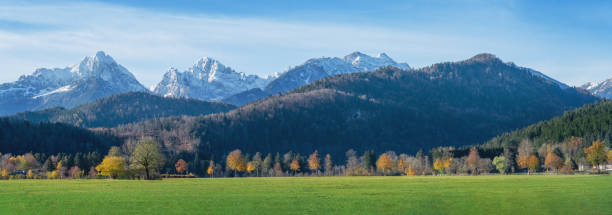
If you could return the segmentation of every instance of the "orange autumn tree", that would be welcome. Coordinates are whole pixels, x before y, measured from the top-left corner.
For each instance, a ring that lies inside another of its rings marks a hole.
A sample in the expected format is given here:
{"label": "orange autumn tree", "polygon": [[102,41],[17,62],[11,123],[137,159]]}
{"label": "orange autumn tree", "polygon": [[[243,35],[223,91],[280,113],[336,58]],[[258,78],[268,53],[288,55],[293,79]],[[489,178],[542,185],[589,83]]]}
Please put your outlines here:
{"label": "orange autumn tree", "polygon": [[545,160],[545,166],[551,170],[556,171],[557,171],[563,166],[563,162],[562,158],[557,155],[550,150],[549,149],[546,157]]}
{"label": "orange autumn tree", "polygon": [[176,171],[180,174],[182,174],[186,172],[187,170],[188,172],[188,164],[184,161],[186,160],[180,159],[175,163],[175,165]]}
{"label": "orange autumn tree", "polygon": [[388,153],[383,153],[379,158],[376,163],[377,168],[383,172],[383,176],[384,174],[386,177],[386,172],[391,170],[393,167],[393,162],[391,158],[386,154]]}
{"label": "orange autumn tree", "polygon": [[318,155],[318,151],[315,150],[309,157],[308,160],[309,169],[312,171],[316,171],[317,173],[318,174],[321,167],[321,163]]}
{"label": "orange autumn tree", "polygon": [[290,164],[290,168],[294,173],[294,174],[298,171],[300,170],[300,165],[298,160],[297,159],[293,159],[291,163]]}
{"label": "orange autumn tree", "polygon": [[540,165],[538,157],[534,155],[532,155],[529,157],[528,166],[528,173],[532,173],[537,171],[540,167]]}
{"label": "orange autumn tree", "polygon": [[211,176],[211,178],[214,174],[214,163],[211,159],[209,166],[207,170],[207,174]]}

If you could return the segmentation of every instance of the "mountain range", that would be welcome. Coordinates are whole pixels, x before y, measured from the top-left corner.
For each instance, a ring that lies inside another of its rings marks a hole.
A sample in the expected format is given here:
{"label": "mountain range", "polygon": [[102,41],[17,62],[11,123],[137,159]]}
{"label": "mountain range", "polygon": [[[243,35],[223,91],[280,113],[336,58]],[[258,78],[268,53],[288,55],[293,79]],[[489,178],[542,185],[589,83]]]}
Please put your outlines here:
{"label": "mountain range", "polygon": [[227,112],[197,117],[173,117],[146,121],[141,123],[120,126],[112,130],[115,135],[126,137],[152,134],[168,145],[179,144],[184,146],[173,148],[191,148],[203,154],[212,154],[217,157],[236,148],[251,152],[282,152],[291,150],[304,154],[317,150],[341,157],[345,151],[352,148],[359,151],[373,149],[377,151],[390,150],[413,153],[420,149],[428,149],[438,146],[455,146],[479,144],[499,134],[559,115],[566,111],[599,100],[582,89],[561,86],[557,83],[516,65],[504,62],[490,54],[481,54],[464,61],[441,63],[415,70],[404,70],[393,67],[384,67],[372,72],[359,72],[330,76],[282,94],[275,94]]}

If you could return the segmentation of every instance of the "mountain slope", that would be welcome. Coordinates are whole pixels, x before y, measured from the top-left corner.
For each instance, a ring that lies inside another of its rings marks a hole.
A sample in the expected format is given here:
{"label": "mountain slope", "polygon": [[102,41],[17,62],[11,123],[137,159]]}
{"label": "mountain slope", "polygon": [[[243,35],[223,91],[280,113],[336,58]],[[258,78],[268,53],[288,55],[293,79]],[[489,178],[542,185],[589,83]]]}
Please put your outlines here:
{"label": "mountain slope", "polygon": [[375,58],[359,52],[354,52],[342,58],[333,58],[327,57],[310,59],[298,66],[292,68],[283,73],[277,78],[273,80],[259,92],[258,91],[242,92],[223,99],[226,101],[236,105],[242,105],[274,94],[285,93],[302,86],[327,77],[335,75],[346,74],[361,72],[369,72],[387,66],[393,66],[398,68],[407,70],[411,69],[409,65],[405,63],[397,63],[385,54],[381,53]]}
{"label": "mountain slope", "polygon": [[584,105],[584,106],[575,110],[567,111],[563,115],[544,121],[539,122],[517,130],[500,135],[488,141],[484,146],[487,147],[500,147],[504,145],[518,145],[522,139],[532,139],[536,146],[546,143],[556,143],[561,142],[571,137],[579,137],[584,138],[586,143],[590,143],[595,140],[602,140],[608,143],[612,141],[612,100],[603,100],[596,103]]}
{"label": "mountain slope", "polygon": [[95,132],[81,128],[59,123],[33,123],[21,120],[12,120],[5,118],[0,118],[0,152],[8,152],[16,154],[21,154],[31,152],[37,152],[51,154],[56,154],[60,152],[66,153],[85,152],[90,152],[107,153],[109,146],[119,145],[123,142],[119,139],[107,133]]}
{"label": "mountain slope", "polygon": [[605,98],[612,99],[612,78],[611,78],[604,81],[597,83],[590,82],[582,86],[580,87],[590,92],[603,98]]}
{"label": "mountain slope", "polygon": [[198,99],[203,100],[213,100],[218,101],[224,98],[237,93],[255,88],[263,88],[273,78],[261,78],[255,75],[249,75],[237,72],[230,68],[211,58],[202,58],[195,63],[191,68],[184,72],[180,72],[174,68],[170,68],[164,75],[162,80],[153,90],[154,93],[167,97],[181,97]]}
{"label": "mountain slope", "polygon": [[[229,112],[193,118],[172,118],[148,121],[143,123],[119,127],[114,131],[122,135],[138,135],[138,131],[160,133],[160,139],[170,145],[178,139],[180,143],[198,145],[201,153],[208,153],[220,156],[229,151],[238,148],[248,152],[282,152],[293,150],[303,154],[318,150],[322,153],[330,153],[334,156],[341,156],[350,148],[357,150],[373,149],[377,151],[393,150],[409,152],[445,145],[456,146],[481,143],[499,134],[559,115],[564,111],[598,100],[588,93],[572,88],[562,89],[558,85],[529,72],[506,63],[489,54],[482,54],[468,60],[454,63],[442,63],[421,69],[407,71],[389,67],[380,69],[374,72],[345,74],[329,77],[281,95],[274,95],[238,108]],[[185,136],[170,134],[174,130],[180,130],[196,136]]]}
{"label": "mountain slope", "polygon": [[189,99],[166,98],[143,92],[131,92],[111,96],[70,109],[58,108],[47,109],[39,111],[29,111],[9,116],[9,118],[14,119],[27,120],[35,123],[40,122],[58,122],[85,127],[113,127],[121,124],[134,123],[154,118],[183,115],[196,116],[229,111],[236,107],[230,104]]}
{"label": "mountain slope", "polygon": [[16,82],[0,84],[0,115],[10,114],[27,110],[37,110],[59,106],[69,108],[92,101],[96,99],[118,93],[134,91],[147,91],[128,70],[114,61],[111,57],[100,51],[94,56],[84,58],[80,63],[66,68],[44,69],[37,69],[32,75],[22,76]]}

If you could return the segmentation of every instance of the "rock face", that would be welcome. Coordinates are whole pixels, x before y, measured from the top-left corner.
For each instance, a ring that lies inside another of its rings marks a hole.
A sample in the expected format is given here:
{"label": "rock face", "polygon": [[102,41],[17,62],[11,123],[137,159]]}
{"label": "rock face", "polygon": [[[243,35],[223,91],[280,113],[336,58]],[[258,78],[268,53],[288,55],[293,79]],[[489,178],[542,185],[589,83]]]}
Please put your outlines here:
{"label": "rock face", "polygon": [[260,91],[251,91],[239,93],[225,99],[225,101],[237,105],[242,105],[265,97],[274,94],[285,93],[304,85],[306,85],[329,76],[354,73],[359,72],[370,72],[383,67],[390,66],[405,70],[410,70],[411,68],[407,63],[398,63],[393,60],[384,53],[379,54],[376,58],[359,52],[354,52],[342,58],[335,57],[313,58],[300,65],[294,67],[281,74],[279,77],[272,81]]}
{"label": "rock face", "polygon": [[92,101],[104,97],[119,93],[135,91],[147,91],[126,68],[116,63],[113,58],[101,51],[92,56],[85,57],[80,63],[64,68],[56,68],[50,69],[44,68],[38,69],[31,75],[22,76],[15,82],[0,84],[0,115],[4,115],[29,110],[37,110],[59,106],[69,108]]}
{"label": "rock face", "polygon": [[612,78],[611,78],[604,81],[596,83],[595,82],[591,82],[587,83],[580,87],[594,94],[603,98],[612,99]]}
{"label": "rock face", "polygon": [[162,80],[153,90],[155,94],[161,95],[167,97],[183,97],[204,100],[213,100],[217,101],[240,92],[256,88],[263,88],[273,77],[264,78],[254,75],[248,75],[241,72],[237,72],[214,59],[205,57],[199,60],[190,68],[186,72],[181,72],[174,68],[170,68],[165,74]]}

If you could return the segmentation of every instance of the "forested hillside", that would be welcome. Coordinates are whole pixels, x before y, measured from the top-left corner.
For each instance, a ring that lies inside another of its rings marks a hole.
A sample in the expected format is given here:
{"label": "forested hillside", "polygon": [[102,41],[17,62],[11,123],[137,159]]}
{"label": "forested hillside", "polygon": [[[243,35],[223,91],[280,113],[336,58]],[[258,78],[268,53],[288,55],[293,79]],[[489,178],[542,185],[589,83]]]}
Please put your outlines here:
{"label": "forested hillside", "polygon": [[95,132],[85,129],[59,123],[32,123],[27,121],[17,120],[11,120],[4,118],[0,118],[0,152],[5,153],[28,153],[26,152],[53,154],[59,153],[94,152],[105,153],[110,146],[122,144],[122,140],[108,134],[99,132]]}
{"label": "forested hillside", "polygon": [[559,143],[574,137],[583,138],[585,143],[590,143],[596,140],[600,140],[610,144],[612,141],[612,100],[603,100],[593,104],[588,104],[578,109],[566,112],[562,115],[554,118],[531,125],[521,129],[503,134],[488,141],[483,147],[492,148],[506,146],[516,146],[524,139],[531,139],[536,147],[546,143]]}
{"label": "forested hillside", "polygon": [[393,150],[409,153],[414,153],[421,148],[425,150],[439,146],[455,146],[479,144],[502,133],[562,114],[563,112],[599,100],[583,91],[572,88],[562,89],[555,83],[532,74],[529,70],[504,62],[490,54],[482,54],[465,61],[439,64],[417,70],[405,71],[393,68],[383,68],[375,72],[347,74],[329,77],[297,89],[287,94],[272,96],[228,112],[193,118],[185,117],[175,117],[122,126],[114,131],[124,137],[135,137],[147,134],[158,137],[169,149],[188,149],[203,154],[220,156],[236,148],[251,152],[283,152],[291,150],[304,154],[317,150],[338,157],[351,148],[359,151],[370,149],[378,151]]}
{"label": "forested hillside", "polygon": [[236,107],[230,104],[216,102],[202,101],[193,99],[171,98],[167,98],[143,92],[131,92],[111,96],[69,109],[65,109],[60,107],[36,111],[29,111],[9,116],[9,118],[14,119],[28,120],[34,122],[59,122],[82,127],[113,127],[122,124],[138,122],[154,118],[182,115],[196,116],[229,111]]}

